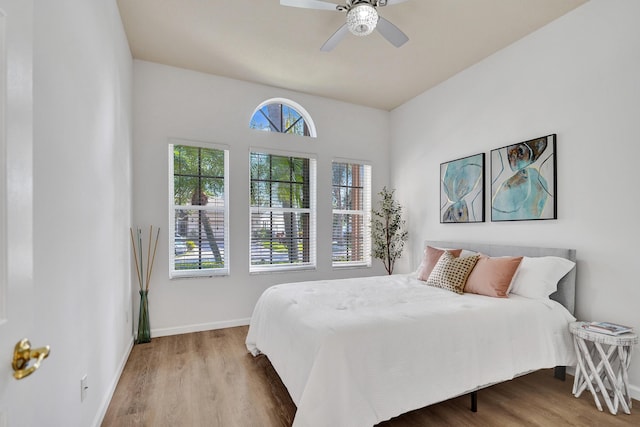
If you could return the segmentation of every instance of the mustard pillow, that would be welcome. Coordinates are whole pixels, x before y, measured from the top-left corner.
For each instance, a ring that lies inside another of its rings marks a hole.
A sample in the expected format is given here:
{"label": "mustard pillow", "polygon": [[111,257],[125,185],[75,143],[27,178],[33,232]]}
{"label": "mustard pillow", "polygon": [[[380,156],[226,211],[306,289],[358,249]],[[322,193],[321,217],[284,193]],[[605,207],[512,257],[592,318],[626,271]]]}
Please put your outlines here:
{"label": "mustard pillow", "polygon": [[434,267],[426,282],[427,285],[442,288],[459,294],[463,294],[465,284],[469,275],[477,262],[479,255],[475,255],[467,257],[459,258],[452,255],[449,251],[445,251],[440,258]]}

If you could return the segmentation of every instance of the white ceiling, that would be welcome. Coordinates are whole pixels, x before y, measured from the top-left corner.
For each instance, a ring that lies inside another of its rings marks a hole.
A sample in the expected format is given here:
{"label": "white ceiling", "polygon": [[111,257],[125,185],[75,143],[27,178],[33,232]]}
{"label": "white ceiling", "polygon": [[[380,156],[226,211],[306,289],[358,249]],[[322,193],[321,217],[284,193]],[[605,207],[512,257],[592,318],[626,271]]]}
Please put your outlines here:
{"label": "white ceiling", "polygon": [[403,3],[379,8],[380,15],[391,21],[408,35],[410,41],[400,48],[395,48],[376,32],[366,37],[357,37],[350,34],[331,52],[320,52],[320,46],[345,22],[344,12],[305,9],[281,6],[278,0],[117,0],[127,36],[134,58],[326,97],[381,109],[390,110],[550,22],[588,0],[409,0]]}

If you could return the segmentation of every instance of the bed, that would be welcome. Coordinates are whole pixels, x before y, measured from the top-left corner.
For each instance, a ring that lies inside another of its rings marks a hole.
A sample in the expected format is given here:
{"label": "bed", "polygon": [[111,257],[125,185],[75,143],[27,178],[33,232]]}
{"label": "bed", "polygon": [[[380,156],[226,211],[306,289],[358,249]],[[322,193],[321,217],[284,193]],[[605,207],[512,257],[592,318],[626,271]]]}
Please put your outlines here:
{"label": "bed", "polygon": [[[557,290],[549,298],[534,299],[511,294],[506,299],[466,293],[462,295],[427,285],[412,274],[293,283],[272,286],[263,293],[255,307],[246,341],[247,349],[255,356],[262,354],[267,356],[297,406],[293,427],[336,426],[371,426],[406,412],[471,392],[539,369],[573,365],[576,359],[567,324],[573,321],[576,270],[572,268],[557,284]],[[436,241],[427,241],[424,245],[441,248],[460,248],[492,256],[558,257],[575,261],[575,250]]]}

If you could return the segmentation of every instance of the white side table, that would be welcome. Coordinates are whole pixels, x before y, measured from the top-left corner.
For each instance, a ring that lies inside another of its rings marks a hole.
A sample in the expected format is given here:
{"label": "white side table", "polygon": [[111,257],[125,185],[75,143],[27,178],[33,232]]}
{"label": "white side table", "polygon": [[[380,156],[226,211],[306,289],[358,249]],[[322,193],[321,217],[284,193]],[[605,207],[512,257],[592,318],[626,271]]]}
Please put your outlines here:
{"label": "white side table", "polygon": [[574,378],[573,395],[578,398],[587,387],[592,394],[598,410],[602,411],[603,409],[598,397],[598,392],[602,395],[610,413],[616,415],[620,405],[626,414],[630,414],[632,404],[629,391],[628,372],[633,346],[638,343],[638,337],[634,332],[615,336],[595,332],[582,328],[588,322],[572,322],[569,327],[572,334],[578,361]]}

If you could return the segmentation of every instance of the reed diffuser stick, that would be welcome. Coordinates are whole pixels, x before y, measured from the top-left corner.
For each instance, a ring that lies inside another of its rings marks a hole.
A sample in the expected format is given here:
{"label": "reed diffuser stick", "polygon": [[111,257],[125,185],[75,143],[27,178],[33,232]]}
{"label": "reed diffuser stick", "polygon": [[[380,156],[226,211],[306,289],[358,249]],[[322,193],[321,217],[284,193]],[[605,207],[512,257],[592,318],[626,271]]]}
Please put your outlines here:
{"label": "reed diffuser stick", "polygon": [[135,241],[134,242],[133,231],[131,227],[130,230],[131,241],[133,249],[134,257],[139,284],[140,290],[142,290],[142,281],[141,272],[139,268],[139,265],[137,257]]}
{"label": "reed diffuser stick", "polygon": [[152,271],[155,259],[158,242],[160,230],[158,227],[157,231],[154,246],[153,254],[149,270],[149,276],[147,279],[147,291],[149,288],[150,279],[151,271]]}
{"label": "reed diffuser stick", "polygon": [[144,250],[143,238],[143,234],[140,228],[137,229],[137,239],[134,239],[133,230],[130,228],[131,241],[133,250],[134,258],[140,291],[148,291],[150,287],[150,282],[156,254],[159,238],[160,228],[156,228],[155,238],[155,242],[153,242],[153,252],[151,251],[153,238],[153,234],[154,227],[150,225],[147,247],[147,264],[145,270],[143,254]]}
{"label": "reed diffuser stick", "polygon": [[151,246],[152,234],[153,226],[151,225],[150,224],[149,235],[147,253],[147,259],[146,280],[146,288],[144,289],[148,290],[149,286],[150,274],[150,264]]}
{"label": "reed diffuser stick", "polygon": [[141,290],[145,289],[145,284],[144,280],[146,277],[141,275],[144,271],[144,266],[143,264],[144,260],[142,256],[142,231],[139,227],[137,230],[138,236],[138,245],[140,264],[141,279],[140,288]]}

